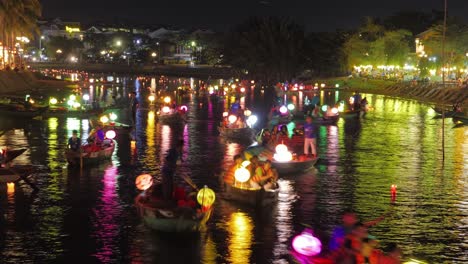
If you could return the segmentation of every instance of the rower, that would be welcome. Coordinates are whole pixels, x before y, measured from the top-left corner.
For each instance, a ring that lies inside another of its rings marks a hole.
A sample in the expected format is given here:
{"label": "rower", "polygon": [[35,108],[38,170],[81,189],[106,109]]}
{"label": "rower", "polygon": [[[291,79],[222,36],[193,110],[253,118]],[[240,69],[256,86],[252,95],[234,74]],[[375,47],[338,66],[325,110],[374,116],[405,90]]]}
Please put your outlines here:
{"label": "rower", "polygon": [[68,142],[68,146],[71,151],[75,152],[79,152],[81,147],[81,140],[78,136],[78,134],[77,130],[73,130],[72,133],[72,137],[69,138]]}

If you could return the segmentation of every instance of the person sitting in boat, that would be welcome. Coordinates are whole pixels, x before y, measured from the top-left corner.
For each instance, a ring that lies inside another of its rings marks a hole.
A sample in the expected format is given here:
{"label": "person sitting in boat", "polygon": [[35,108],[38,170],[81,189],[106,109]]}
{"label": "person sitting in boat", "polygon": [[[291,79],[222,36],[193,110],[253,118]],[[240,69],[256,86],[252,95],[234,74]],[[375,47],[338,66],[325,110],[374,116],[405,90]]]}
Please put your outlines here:
{"label": "person sitting in boat", "polygon": [[245,128],[245,124],[244,119],[240,114],[237,118],[236,122],[234,123],[234,127],[237,128]]}
{"label": "person sitting in boat", "polygon": [[257,165],[255,171],[251,180],[250,183],[253,188],[259,188],[263,187],[266,190],[276,189],[276,182],[278,178],[278,175],[276,171],[272,167],[271,160],[266,160],[263,165]]}
{"label": "person sitting in boat", "polygon": [[236,99],[236,100],[231,106],[230,112],[235,115],[237,115],[239,110],[240,110],[241,106],[240,107],[240,103],[238,99]]}
{"label": "person sitting in boat", "polygon": [[257,155],[253,155],[250,159],[250,163],[247,167],[247,168],[250,172],[250,175],[255,175],[257,168],[262,166],[262,164],[261,164],[258,156]]}
{"label": "person sitting in boat", "polygon": [[268,129],[264,129],[263,133],[262,134],[262,145],[266,146],[271,139],[271,134],[269,130]]}
{"label": "person sitting in boat", "polygon": [[290,137],[289,138],[289,133],[288,129],[286,125],[282,125],[279,133],[277,137],[277,141],[278,143],[282,143],[288,145]]}
{"label": "person sitting in boat", "polygon": [[235,171],[239,168],[240,168],[243,161],[242,155],[238,154],[234,156],[234,163],[228,170],[224,175],[224,177],[223,179],[225,183],[230,185],[234,185],[235,181]]}
{"label": "person sitting in boat", "polygon": [[355,92],[353,96],[354,101],[353,102],[353,110],[355,110],[356,111],[360,109],[361,100],[362,98],[359,92]]}
{"label": "person sitting in boat", "polygon": [[81,146],[81,140],[78,136],[78,134],[77,130],[73,130],[72,132],[72,136],[68,139],[68,146],[69,150],[70,150],[74,152],[80,152]]}
{"label": "person sitting in boat", "polygon": [[367,112],[367,108],[368,102],[365,96],[361,101],[361,106],[360,104],[361,110],[362,111]]}

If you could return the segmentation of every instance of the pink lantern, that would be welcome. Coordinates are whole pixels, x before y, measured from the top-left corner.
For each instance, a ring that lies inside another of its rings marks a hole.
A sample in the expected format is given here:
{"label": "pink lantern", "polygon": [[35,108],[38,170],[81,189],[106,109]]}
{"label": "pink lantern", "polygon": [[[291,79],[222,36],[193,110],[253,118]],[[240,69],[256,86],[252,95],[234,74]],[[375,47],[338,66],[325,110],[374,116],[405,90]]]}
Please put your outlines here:
{"label": "pink lantern", "polygon": [[223,112],[223,117],[228,117],[229,113],[227,112]]}
{"label": "pink lantern", "polygon": [[322,247],[322,243],[321,242],[318,238],[314,237],[311,230],[307,229],[306,229],[299,235],[298,235],[293,239],[292,244],[293,249],[300,254],[307,256],[313,256],[318,255],[321,251]]}
{"label": "pink lantern", "polygon": [[285,106],[281,106],[279,110],[281,114],[286,114],[288,111],[287,107]]}
{"label": "pink lantern", "polygon": [[180,110],[186,112],[188,110],[187,106],[183,105],[180,107]]}
{"label": "pink lantern", "polygon": [[108,130],[105,135],[106,137],[106,138],[110,139],[114,139],[116,136],[116,132],[113,130]]}

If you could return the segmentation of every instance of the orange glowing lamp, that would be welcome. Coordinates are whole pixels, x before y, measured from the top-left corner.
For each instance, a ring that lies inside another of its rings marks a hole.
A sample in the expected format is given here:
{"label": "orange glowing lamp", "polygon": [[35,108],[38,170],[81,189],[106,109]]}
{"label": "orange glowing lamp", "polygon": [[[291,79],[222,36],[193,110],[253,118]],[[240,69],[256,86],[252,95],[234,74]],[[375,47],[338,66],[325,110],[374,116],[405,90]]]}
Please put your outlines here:
{"label": "orange glowing lamp", "polygon": [[137,177],[135,183],[137,188],[140,190],[144,191],[151,187],[153,183],[153,179],[151,175],[149,174],[142,174]]}

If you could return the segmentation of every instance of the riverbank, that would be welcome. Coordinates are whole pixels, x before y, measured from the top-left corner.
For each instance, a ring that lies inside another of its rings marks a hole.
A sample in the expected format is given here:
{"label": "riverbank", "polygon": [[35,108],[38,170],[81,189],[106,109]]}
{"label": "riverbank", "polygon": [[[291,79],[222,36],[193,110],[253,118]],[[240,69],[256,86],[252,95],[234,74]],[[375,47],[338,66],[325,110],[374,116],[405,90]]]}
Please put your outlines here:
{"label": "riverbank", "polygon": [[329,87],[334,87],[338,84],[339,89],[350,91],[358,91],[361,93],[369,93],[386,95],[411,99],[440,106],[450,106],[456,103],[461,103],[465,114],[468,114],[468,87],[460,87],[451,83],[447,84],[445,87],[438,83],[423,83],[401,82],[385,80],[358,78],[353,78],[344,77],[340,78],[333,78],[313,82],[324,83]]}
{"label": "riverbank", "polygon": [[48,79],[38,73],[29,71],[22,71],[18,72],[12,71],[0,71],[0,95],[18,95],[22,96],[26,94],[36,94],[54,91],[60,92],[62,90],[69,90],[73,89],[77,87],[76,83],[65,81],[60,80]]}
{"label": "riverbank", "polygon": [[64,63],[32,63],[31,67],[38,70],[47,69],[61,69],[83,71],[94,73],[104,73],[127,74],[156,75],[179,76],[183,77],[206,78],[214,78],[225,79],[233,77],[235,73],[230,67],[216,67],[204,65],[189,66],[187,65],[136,65],[114,64],[98,64]]}

